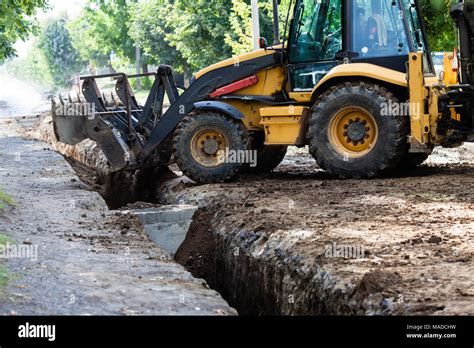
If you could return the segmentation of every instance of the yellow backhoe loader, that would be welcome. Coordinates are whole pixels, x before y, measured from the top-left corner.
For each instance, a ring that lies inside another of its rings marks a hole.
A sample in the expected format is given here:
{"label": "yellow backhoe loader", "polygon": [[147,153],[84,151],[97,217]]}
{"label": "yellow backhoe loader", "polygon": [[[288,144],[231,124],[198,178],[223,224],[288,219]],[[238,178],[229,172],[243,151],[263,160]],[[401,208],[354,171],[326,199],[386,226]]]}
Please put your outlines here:
{"label": "yellow backhoe loader", "polygon": [[[473,102],[474,0],[467,0],[454,4],[451,13],[458,32],[459,50],[446,54],[444,74],[436,76],[418,2],[414,0],[298,0],[290,3],[282,41],[278,19],[278,1],[274,0],[275,42],[270,46],[264,38],[260,39],[261,49],[220,62],[196,73],[187,89],[179,88],[175,82],[171,67],[162,65],[153,75],[154,83],[145,105],[139,105],[130,86],[129,79],[145,75],[128,76],[121,74],[82,77],[82,93],[76,99],[53,101],[53,116],[56,135],[61,142],[74,145],[88,138],[98,143],[109,160],[110,171],[132,170],[166,164],[173,155],[182,172],[200,184],[228,181],[245,171],[260,172],[272,171],[283,159],[288,146],[309,146],[311,153],[322,168],[338,178],[371,178],[388,174],[400,168],[414,166],[423,162],[437,145],[454,147],[472,139],[474,128]],[[117,82],[113,104],[98,90],[98,78],[115,78]],[[238,158],[252,150],[258,159],[253,166]],[[166,95],[171,105],[168,109],[162,108]]]}

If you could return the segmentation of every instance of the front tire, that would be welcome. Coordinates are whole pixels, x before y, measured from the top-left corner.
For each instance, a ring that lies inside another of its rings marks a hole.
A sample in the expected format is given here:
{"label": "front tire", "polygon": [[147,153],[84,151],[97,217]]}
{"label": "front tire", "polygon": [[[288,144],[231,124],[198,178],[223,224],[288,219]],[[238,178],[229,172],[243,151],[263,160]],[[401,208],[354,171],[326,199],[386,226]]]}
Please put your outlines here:
{"label": "front tire", "polygon": [[384,174],[395,168],[399,163],[408,146],[407,142],[408,130],[407,118],[402,115],[398,116],[383,115],[383,107],[398,102],[397,98],[386,89],[378,85],[366,82],[340,84],[331,88],[319,98],[312,110],[308,135],[310,150],[320,167],[337,177],[342,179],[351,178],[355,179],[376,177]]}
{"label": "front tire", "polygon": [[226,155],[227,151],[233,151],[236,153],[250,150],[250,142],[248,132],[242,123],[218,112],[208,111],[189,114],[178,126],[174,134],[173,147],[173,151],[177,164],[184,174],[193,180],[199,183],[219,183],[229,181],[233,179],[243,170],[248,166],[248,163],[227,160]]}

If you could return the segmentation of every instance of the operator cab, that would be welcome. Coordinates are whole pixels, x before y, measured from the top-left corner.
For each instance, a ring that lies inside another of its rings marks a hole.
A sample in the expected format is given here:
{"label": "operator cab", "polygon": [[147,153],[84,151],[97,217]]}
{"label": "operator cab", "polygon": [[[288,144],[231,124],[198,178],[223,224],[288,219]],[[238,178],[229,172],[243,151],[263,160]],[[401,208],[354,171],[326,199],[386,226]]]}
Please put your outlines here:
{"label": "operator cab", "polygon": [[406,73],[406,64],[409,52],[421,51],[425,52],[425,73],[431,75],[434,71],[419,14],[419,8],[416,0],[298,0],[295,5],[290,30],[288,51],[291,84],[293,91],[309,91],[335,66],[342,63],[344,57],[351,56],[354,63],[369,63]]}

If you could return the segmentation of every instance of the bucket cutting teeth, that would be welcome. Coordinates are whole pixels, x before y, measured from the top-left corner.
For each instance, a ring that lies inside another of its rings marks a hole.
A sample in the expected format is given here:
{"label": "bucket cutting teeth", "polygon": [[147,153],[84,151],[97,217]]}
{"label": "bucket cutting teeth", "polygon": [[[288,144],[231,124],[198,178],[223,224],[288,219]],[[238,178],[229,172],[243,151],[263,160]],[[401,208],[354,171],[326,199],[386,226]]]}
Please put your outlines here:
{"label": "bucket cutting teeth", "polygon": [[[113,74],[93,76],[85,76],[81,78],[82,84],[81,93],[69,93],[66,97],[60,94],[57,99],[52,97],[52,111],[55,135],[59,141],[73,146],[88,138],[98,143],[108,160],[110,171],[114,172],[126,169],[135,169],[140,167],[161,165],[167,162],[171,156],[171,144],[166,143],[157,147],[154,153],[146,158],[142,158],[143,147],[152,133],[157,113],[163,115],[163,110],[156,110],[157,105],[163,105],[164,96],[172,91],[173,96],[168,95],[169,100],[175,100],[179,97],[174,81],[171,68],[163,66],[155,73],[136,75],[131,77],[155,76],[155,81],[145,106],[140,106],[133,93],[127,74]],[[96,80],[101,78],[113,78],[117,81],[114,91],[108,92],[100,92]]]}

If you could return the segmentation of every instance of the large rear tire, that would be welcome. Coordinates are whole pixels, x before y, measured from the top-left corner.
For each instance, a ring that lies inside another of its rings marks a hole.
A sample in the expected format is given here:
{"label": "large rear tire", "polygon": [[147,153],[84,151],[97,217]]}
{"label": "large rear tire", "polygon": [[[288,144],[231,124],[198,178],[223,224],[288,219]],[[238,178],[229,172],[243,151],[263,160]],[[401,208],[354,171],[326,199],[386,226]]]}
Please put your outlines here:
{"label": "large rear tire", "polygon": [[257,151],[257,162],[255,167],[250,166],[247,170],[248,173],[253,174],[261,174],[268,173],[275,169],[282,162],[286,155],[288,147],[275,145],[276,146],[268,146],[264,144],[265,140],[265,134],[262,132],[255,132],[251,137],[251,148],[253,151]]}
{"label": "large rear tire", "polygon": [[403,116],[382,115],[382,107],[398,102],[397,98],[385,88],[368,82],[360,82],[358,83],[346,83],[333,86],[318,99],[312,110],[308,135],[310,150],[320,167],[336,177],[344,179],[349,178],[359,179],[376,177],[385,174],[398,166],[403,156],[407,151],[407,143],[408,129],[407,118]]}
{"label": "large rear tire", "polygon": [[248,132],[242,123],[236,120],[232,119],[221,113],[210,111],[205,111],[188,115],[178,126],[174,134],[173,147],[174,156],[179,167],[186,176],[199,183],[217,183],[229,181],[233,179],[248,166],[248,163],[240,163],[237,161],[229,161],[226,157],[226,151],[248,151],[250,148],[250,142]]}

